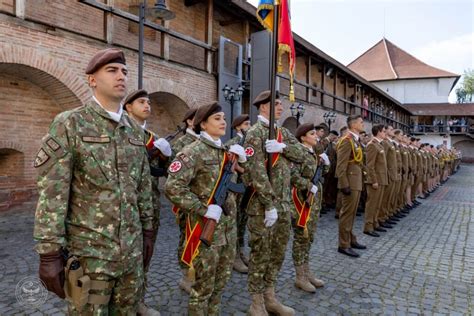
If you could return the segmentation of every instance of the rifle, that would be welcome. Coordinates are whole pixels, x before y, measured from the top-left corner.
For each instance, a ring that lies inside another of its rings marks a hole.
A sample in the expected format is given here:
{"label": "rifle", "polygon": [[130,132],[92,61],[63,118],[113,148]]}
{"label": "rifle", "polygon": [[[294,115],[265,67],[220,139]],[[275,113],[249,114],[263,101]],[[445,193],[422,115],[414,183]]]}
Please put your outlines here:
{"label": "rifle", "polygon": [[[155,158],[158,157],[159,161],[159,166],[157,167],[150,166],[151,175],[155,177],[160,177],[165,176],[167,175],[166,168],[166,162],[168,161],[168,157],[164,156],[159,149],[153,146],[151,149],[147,150],[149,159],[150,161]],[[186,129],[178,125],[176,131],[164,137],[166,141],[171,142],[177,136]],[[154,138],[153,141],[155,140]]]}
{"label": "rifle", "polygon": [[[320,159],[321,159],[318,154],[317,164],[317,168],[315,173],[311,181],[313,184],[317,186],[318,182],[323,182],[322,176],[322,172],[323,166],[319,166]],[[312,199],[314,194],[310,191],[306,200],[306,202],[309,205]],[[327,147],[326,150],[323,152],[326,153],[327,151]]]}
{"label": "rifle", "polygon": [[[238,157],[234,154],[230,160],[226,164],[224,168],[220,183],[216,189],[213,199],[213,204],[219,205],[222,209],[225,216],[229,216],[229,212],[224,205],[228,195],[228,190],[237,193],[244,193],[245,189],[243,184],[236,184],[231,181],[235,170],[237,165],[237,161]],[[209,247],[212,243],[213,236],[217,222],[214,220],[208,218],[204,226],[200,236],[200,239],[203,244]],[[244,145],[246,134],[243,132],[243,136],[239,143],[240,146]]]}

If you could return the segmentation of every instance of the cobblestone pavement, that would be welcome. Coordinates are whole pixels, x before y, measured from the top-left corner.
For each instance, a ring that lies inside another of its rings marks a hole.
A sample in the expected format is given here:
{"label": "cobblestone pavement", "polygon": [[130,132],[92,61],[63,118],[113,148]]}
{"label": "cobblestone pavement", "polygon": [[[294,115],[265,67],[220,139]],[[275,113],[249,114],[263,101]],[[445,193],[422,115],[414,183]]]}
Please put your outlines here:
{"label": "cobblestone pavement", "polygon": [[[287,304],[296,309],[298,315],[447,315],[474,315],[474,165],[463,165],[461,170],[391,230],[378,239],[361,234],[362,218],[358,216],[355,227],[360,242],[368,246],[359,259],[352,259],[337,253],[337,223],[332,213],[323,215],[312,251],[311,268],[328,284],[314,294],[308,294],[296,289],[293,284],[294,272],[289,251],[278,280],[277,295]],[[64,315],[65,307],[62,301],[50,295],[45,303],[36,310],[27,310],[15,299],[15,286],[23,277],[37,275],[38,257],[33,251],[32,231],[34,203],[0,213],[0,315]],[[177,227],[170,211],[164,211],[156,249],[149,275],[150,284],[146,298],[148,304],[158,308],[163,315],[182,315],[186,313],[187,297],[177,286],[180,275],[177,265],[176,246]],[[234,273],[223,296],[222,315],[244,315],[250,303],[250,299],[246,289],[246,276]]]}

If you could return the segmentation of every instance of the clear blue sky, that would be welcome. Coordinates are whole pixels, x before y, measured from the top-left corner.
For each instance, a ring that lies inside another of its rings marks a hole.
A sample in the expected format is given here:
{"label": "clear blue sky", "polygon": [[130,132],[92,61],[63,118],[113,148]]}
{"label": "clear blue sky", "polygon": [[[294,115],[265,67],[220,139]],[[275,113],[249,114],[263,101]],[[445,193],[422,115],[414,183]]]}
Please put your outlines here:
{"label": "clear blue sky", "polygon": [[[377,42],[384,36],[398,46],[428,64],[454,73],[461,74],[468,68],[474,69],[474,0],[468,0],[307,0],[291,0],[292,27],[295,32],[334,58],[346,65],[356,58]],[[256,6],[259,0],[246,0]],[[454,92],[449,100],[455,102]]]}

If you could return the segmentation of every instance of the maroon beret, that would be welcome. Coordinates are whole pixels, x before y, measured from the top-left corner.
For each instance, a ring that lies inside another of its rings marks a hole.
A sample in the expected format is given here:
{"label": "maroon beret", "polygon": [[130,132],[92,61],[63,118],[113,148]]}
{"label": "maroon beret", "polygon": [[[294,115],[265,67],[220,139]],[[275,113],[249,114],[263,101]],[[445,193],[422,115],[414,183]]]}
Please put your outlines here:
{"label": "maroon beret", "polygon": [[191,121],[194,117],[196,113],[197,109],[198,108],[192,108],[188,110],[185,114],[183,118],[182,122],[186,122],[189,118]]}
{"label": "maroon beret", "polygon": [[108,48],[98,52],[93,56],[88,65],[85,71],[86,74],[92,74],[98,70],[103,66],[112,63],[118,63],[126,65],[126,62],[124,54],[122,50],[115,48]]}
{"label": "maroon beret", "polygon": [[200,133],[201,130],[200,123],[206,120],[212,115],[216,113],[222,112],[222,108],[219,104],[218,102],[213,102],[213,103],[199,107],[196,112],[194,117],[193,128],[196,133]]}
{"label": "maroon beret", "polygon": [[244,114],[235,118],[232,123],[232,128],[234,129],[246,121],[250,120],[249,116],[248,114]]}
{"label": "maroon beret", "polygon": [[[253,103],[253,105],[257,107],[258,108],[261,104],[265,104],[271,101],[271,91],[269,90],[264,90],[266,91],[262,91],[255,99]],[[276,99],[279,99],[279,91],[276,91]]]}
{"label": "maroon beret", "polygon": [[139,89],[131,93],[126,97],[124,102],[123,103],[124,108],[126,104],[132,104],[136,99],[144,97],[149,97],[149,95],[147,91],[143,89]]}
{"label": "maroon beret", "polygon": [[295,136],[296,138],[301,141],[301,137],[306,135],[308,132],[315,129],[315,127],[313,123],[306,123],[301,125],[296,129]]}

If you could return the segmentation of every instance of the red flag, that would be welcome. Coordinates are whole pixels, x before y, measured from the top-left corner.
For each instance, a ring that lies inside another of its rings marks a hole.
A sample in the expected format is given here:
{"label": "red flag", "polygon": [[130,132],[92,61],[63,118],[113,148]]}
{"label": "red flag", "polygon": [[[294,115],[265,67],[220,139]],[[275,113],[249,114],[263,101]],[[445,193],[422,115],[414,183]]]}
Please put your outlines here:
{"label": "red flag", "polygon": [[283,72],[281,59],[284,53],[288,53],[288,62],[289,68],[288,70],[290,78],[290,90],[289,97],[291,102],[295,101],[294,90],[294,82],[293,84],[295,69],[295,63],[296,59],[294,43],[293,36],[291,28],[291,22],[290,9],[288,3],[289,0],[280,0],[280,16],[278,38],[278,72]]}

